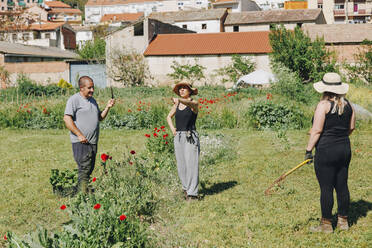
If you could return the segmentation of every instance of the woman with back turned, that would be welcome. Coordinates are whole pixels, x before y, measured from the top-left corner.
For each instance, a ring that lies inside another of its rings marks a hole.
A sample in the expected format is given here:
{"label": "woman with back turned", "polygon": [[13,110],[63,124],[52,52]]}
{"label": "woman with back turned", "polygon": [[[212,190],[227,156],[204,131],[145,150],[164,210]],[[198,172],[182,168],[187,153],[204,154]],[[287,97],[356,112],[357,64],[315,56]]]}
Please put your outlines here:
{"label": "woman with back turned", "polygon": [[333,196],[333,190],[336,189],[338,208],[338,216],[337,227],[341,230],[348,230],[348,214],[350,198],[347,181],[348,179],[348,169],[351,158],[351,152],[349,136],[355,128],[355,116],[354,111],[349,101],[344,98],[349,88],[348,84],[341,82],[341,77],[336,73],[326,73],[322,81],[318,82],[313,85],[316,91],[323,94],[322,100],[318,104],[314,115],[312,128],[310,132],[310,137],[306,149],[305,159],[313,159],[312,152],[314,147],[316,148],[314,165],[316,176],[320,186],[320,199],[322,218],[319,226],[310,228],[310,231],[315,232],[332,233],[333,231],[331,220],[334,201]]}
{"label": "woman with back turned", "polygon": [[[173,89],[174,93],[181,97],[179,98],[171,98],[174,104],[167,117],[167,121],[174,136],[174,146],[177,163],[178,173],[186,200],[194,200],[198,199],[199,168],[199,157],[200,147],[198,135],[196,131],[195,123],[197,118],[198,110],[198,102],[191,98],[192,95],[197,95],[198,91],[197,89],[192,87],[189,83],[177,83]],[[176,127],[175,128],[172,122],[172,117],[175,116]]]}

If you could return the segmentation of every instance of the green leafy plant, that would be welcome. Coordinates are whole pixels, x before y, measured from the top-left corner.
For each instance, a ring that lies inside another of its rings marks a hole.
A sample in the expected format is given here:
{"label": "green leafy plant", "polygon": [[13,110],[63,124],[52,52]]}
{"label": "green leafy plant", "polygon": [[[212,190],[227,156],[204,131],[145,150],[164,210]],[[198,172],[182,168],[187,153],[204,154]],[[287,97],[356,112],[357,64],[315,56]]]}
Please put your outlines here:
{"label": "green leafy plant", "polygon": [[52,184],[53,192],[58,195],[65,196],[66,196],[73,193],[75,191],[77,184],[78,178],[78,174],[77,169],[70,171],[72,170],[65,170],[61,171],[58,169],[52,169],[51,171],[50,182],[51,186]]}
{"label": "green leafy plant", "polygon": [[82,47],[77,49],[77,51],[76,51],[81,59],[88,60],[104,60],[106,57],[106,43],[104,39],[105,38],[98,37],[91,41],[87,41]]}
{"label": "green leafy plant", "polygon": [[337,72],[338,70],[335,61],[332,57],[332,54],[327,50],[323,39],[318,38],[313,41],[298,27],[293,30],[287,30],[283,25],[273,28],[269,36],[272,49],[272,57],[273,61],[281,63],[292,71],[297,72],[300,78],[304,81],[316,81],[321,79],[326,72]]}
{"label": "green leafy plant", "polygon": [[291,128],[296,129],[301,129],[304,125],[304,118],[303,114],[299,111],[286,105],[273,103],[273,102],[269,100],[267,101],[262,101],[254,103],[249,107],[248,112],[252,125],[258,129],[275,129],[273,130],[282,129],[289,129]]}
{"label": "green leafy plant", "polygon": [[250,58],[241,56],[241,55],[236,54],[231,57],[231,64],[217,70],[217,75],[222,76],[222,81],[225,82],[237,82],[239,78],[250,73],[254,71],[255,67],[255,63],[251,61],[251,59]]}
{"label": "green leafy plant", "polygon": [[19,74],[17,79],[18,89],[19,94],[21,94],[25,96],[49,96],[61,94],[65,91],[63,89],[54,84],[44,86],[42,85],[38,85],[32,80],[24,74]]}
{"label": "green leafy plant", "polygon": [[168,74],[167,75],[178,82],[182,81],[183,80],[187,80],[191,82],[189,83],[194,83],[192,82],[200,80],[204,78],[205,78],[204,73],[203,71],[207,68],[198,64],[197,65],[197,60],[193,65],[191,64],[181,64],[176,61],[173,61],[171,67],[173,71],[172,73]]}

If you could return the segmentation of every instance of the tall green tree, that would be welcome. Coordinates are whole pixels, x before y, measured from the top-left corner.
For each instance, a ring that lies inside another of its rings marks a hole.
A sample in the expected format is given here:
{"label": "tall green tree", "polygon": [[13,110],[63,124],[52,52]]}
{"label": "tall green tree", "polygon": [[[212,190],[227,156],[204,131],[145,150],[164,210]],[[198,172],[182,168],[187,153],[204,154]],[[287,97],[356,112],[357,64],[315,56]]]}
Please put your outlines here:
{"label": "tall green tree", "polygon": [[96,38],[92,41],[87,41],[82,47],[77,49],[78,54],[81,59],[90,60],[104,60],[106,57],[106,50],[105,52],[106,47],[106,43],[104,39],[102,38]]}
{"label": "tall green tree", "polygon": [[271,45],[273,50],[272,53],[272,59],[276,62],[281,63],[294,72],[297,72],[302,80],[307,82],[320,80],[326,72],[339,71],[336,65],[331,52],[327,51],[323,38],[318,38],[313,41],[298,27],[293,30],[288,30],[282,25],[273,28],[269,36]]}
{"label": "tall green tree", "polygon": [[355,63],[351,64],[346,64],[345,67],[347,70],[350,78],[355,81],[357,79],[361,79],[364,83],[368,84],[372,84],[372,41],[366,40],[361,44],[365,46],[364,47],[360,49],[358,53],[354,55],[355,59]]}

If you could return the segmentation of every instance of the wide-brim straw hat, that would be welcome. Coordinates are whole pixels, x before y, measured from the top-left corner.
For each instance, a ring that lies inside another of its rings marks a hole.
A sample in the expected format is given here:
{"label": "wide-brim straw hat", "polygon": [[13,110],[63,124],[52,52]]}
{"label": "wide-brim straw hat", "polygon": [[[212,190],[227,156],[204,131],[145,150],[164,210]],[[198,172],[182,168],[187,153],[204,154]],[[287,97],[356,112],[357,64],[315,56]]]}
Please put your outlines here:
{"label": "wide-brim straw hat", "polygon": [[341,95],[345,94],[348,92],[349,86],[347,83],[342,83],[341,80],[341,76],[336,73],[332,72],[331,73],[327,73],[323,76],[323,80],[313,84],[314,89],[318,92],[321,93],[325,92],[329,92]]}
{"label": "wide-brim straw hat", "polygon": [[198,90],[197,88],[193,88],[191,84],[184,82],[179,82],[181,83],[177,83],[173,88],[174,93],[180,96],[179,93],[179,88],[183,86],[184,86],[188,87],[191,93],[189,94],[192,95],[196,95],[198,94]]}

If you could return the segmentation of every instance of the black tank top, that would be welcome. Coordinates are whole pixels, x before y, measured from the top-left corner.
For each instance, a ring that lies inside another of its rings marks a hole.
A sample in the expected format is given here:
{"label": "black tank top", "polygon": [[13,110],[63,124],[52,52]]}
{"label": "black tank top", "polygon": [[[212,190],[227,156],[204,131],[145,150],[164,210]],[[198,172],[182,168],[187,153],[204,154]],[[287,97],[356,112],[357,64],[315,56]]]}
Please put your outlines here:
{"label": "black tank top", "polygon": [[179,106],[178,104],[175,115],[176,129],[178,131],[187,131],[196,130],[195,123],[197,118],[197,114],[192,111],[190,107],[187,106],[185,109],[181,110],[180,111]]}
{"label": "black tank top", "polygon": [[327,146],[333,144],[343,142],[349,142],[349,137],[350,123],[353,110],[352,109],[349,102],[346,100],[347,104],[345,105],[343,114],[341,115],[338,114],[338,111],[335,111],[335,113],[331,113],[335,103],[332,101],[330,101],[331,105],[330,111],[326,114],[323,129],[317,145],[317,147]]}

